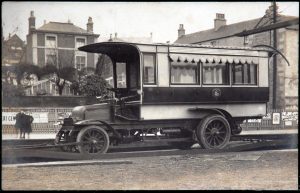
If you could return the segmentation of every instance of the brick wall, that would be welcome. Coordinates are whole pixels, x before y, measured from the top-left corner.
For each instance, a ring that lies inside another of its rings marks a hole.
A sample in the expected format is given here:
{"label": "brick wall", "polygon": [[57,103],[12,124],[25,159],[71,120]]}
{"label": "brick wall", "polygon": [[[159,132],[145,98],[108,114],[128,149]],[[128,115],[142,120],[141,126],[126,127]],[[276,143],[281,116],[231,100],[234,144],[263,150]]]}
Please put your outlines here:
{"label": "brick wall", "polygon": [[58,34],[57,39],[57,41],[58,47],[67,48],[75,48],[75,37],[74,35],[66,34]]}
{"label": "brick wall", "polygon": [[61,64],[65,67],[69,66],[70,67],[75,67],[75,52],[72,50],[58,50],[58,59]]}
{"label": "brick wall", "polygon": [[45,49],[41,48],[38,48],[37,51],[37,57],[39,66],[45,66]]}
{"label": "brick wall", "polygon": [[37,45],[40,46],[45,46],[45,34],[43,33],[37,33]]}

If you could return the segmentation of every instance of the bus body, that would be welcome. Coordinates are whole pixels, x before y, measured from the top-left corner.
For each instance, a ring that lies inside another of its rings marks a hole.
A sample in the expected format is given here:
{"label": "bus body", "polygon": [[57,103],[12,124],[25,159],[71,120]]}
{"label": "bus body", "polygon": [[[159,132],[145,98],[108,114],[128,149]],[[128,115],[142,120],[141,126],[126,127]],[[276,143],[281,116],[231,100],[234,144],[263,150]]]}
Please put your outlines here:
{"label": "bus body", "polygon": [[114,99],[104,100],[98,104],[74,107],[70,118],[66,118],[56,138],[56,143],[78,142],[80,144],[72,148],[80,152],[89,154],[106,152],[110,145],[139,141],[146,141],[145,136],[151,134],[162,140],[174,142],[181,142],[177,144],[190,144],[197,142],[204,148],[222,148],[226,146],[231,136],[241,133],[240,123],[247,118],[260,118],[265,115],[269,96],[268,74],[269,54],[267,50],[255,48],[217,47],[200,45],[172,44],[143,44],[120,42],[103,42],[82,46],[79,50],[91,53],[98,53],[105,54],[110,57],[113,67],[113,81],[114,88],[110,89],[114,94]]}

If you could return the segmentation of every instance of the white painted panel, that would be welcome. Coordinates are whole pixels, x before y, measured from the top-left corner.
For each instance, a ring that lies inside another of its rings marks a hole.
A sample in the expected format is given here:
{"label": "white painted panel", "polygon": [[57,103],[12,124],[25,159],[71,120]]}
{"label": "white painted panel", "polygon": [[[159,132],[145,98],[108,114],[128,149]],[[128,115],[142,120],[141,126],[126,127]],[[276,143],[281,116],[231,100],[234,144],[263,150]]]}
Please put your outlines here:
{"label": "white painted panel", "polygon": [[143,105],[141,108],[141,117],[145,120],[149,120],[172,119],[179,119],[194,118],[198,118],[198,117],[197,113],[187,110],[190,108],[217,108],[222,109],[226,111],[232,115],[234,117],[239,117],[258,116],[265,115],[266,113],[266,104],[261,103],[259,104],[212,104],[204,105],[206,104],[196,105]]}
{"label": "white painted panel", "polygon": [[32,34],[32,45],[33,47],[37,47],[37,34]]}
{"label": "white painted panel", "polygon": [[258,51],[250,50],[243,50],[225,49],[217,49],[201,48],[197,48],[179,47],[170,47],[170,52],[185,53],[190,53],[207,54],[225,55],[235,55],[240,56],[238,55],[249,56],[259,56],[259,55]]}
{"label": "white painted panel", "polygon": [[38,65],[38,57],[37,54],[38,56],[37,52],[37,48],[35,47],[32,48],[33,59],[33,63],[34,65]]}
{"label": "white painted panel", "polygon": [[156,52],[156,46],[150,45],[137,45],[141,52]]}
{"label": "white painted panel", "polygon": [[38,65],[37,46],[37,34],[32,34],[32,49],[33,47],[32,51],[32,55],[33,61],[32,61],[34,65]]}
{"label": "white painted panel", "polygon": [[157,48],[157,52],[168,52],[168,47],[166,46],[158,46]]}
{"label": "white painted panel", "polygon": [[259,63],[258,68],[259,68],[258,72],[259,80],[259,87],[268,87],[268,77],[269,73],[268,68],[268,58],[259,58]]}
{"label": "white painted panel", "polygon": [[259,54],[259,56],[264,57],[268,57],[268,52],[266,51],[260,51]]}
{"label": "white painted panel", "polygon": [[166,54],[157,54],[157,60],[158,68],[157,66],[158,74],[158,85],[161,87],[168,87],[169,85],[169,72],[168,55]]}

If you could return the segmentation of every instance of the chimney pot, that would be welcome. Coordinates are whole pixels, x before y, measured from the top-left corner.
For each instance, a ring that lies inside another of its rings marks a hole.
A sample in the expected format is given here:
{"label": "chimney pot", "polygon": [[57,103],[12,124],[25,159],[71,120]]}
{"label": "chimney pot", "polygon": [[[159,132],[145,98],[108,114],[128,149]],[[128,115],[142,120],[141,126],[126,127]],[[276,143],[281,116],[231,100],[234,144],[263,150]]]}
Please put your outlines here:
{"label": "chimney pot", "polygon": [[180,38],[180,37],[185,35],[185,32],[184,25],[182,24],[179,25],[178,34],[178,38]]}
{"label": "chimney pot", "polygon": [[226,24],[225,14],[220,13],[216,13],[216,19],[214,21],[214,30],[217,31],[218,31],[220,27],[225,26]]}

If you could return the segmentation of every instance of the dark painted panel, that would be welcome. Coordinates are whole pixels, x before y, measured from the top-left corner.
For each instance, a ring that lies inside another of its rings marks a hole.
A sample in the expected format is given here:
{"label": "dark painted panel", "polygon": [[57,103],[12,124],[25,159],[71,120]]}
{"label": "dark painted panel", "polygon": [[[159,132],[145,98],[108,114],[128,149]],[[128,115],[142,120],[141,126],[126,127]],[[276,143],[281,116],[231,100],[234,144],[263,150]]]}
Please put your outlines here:
{"label": "dark painted panel", "polygon": [[147,104],[148,103],[225,103],[231,103],[254,102],[267,102],[269,97],[269,87],[244,87],[240,88],[236,87],[165,87],[161,88],[151,87],[143,87],[143,103]]}

